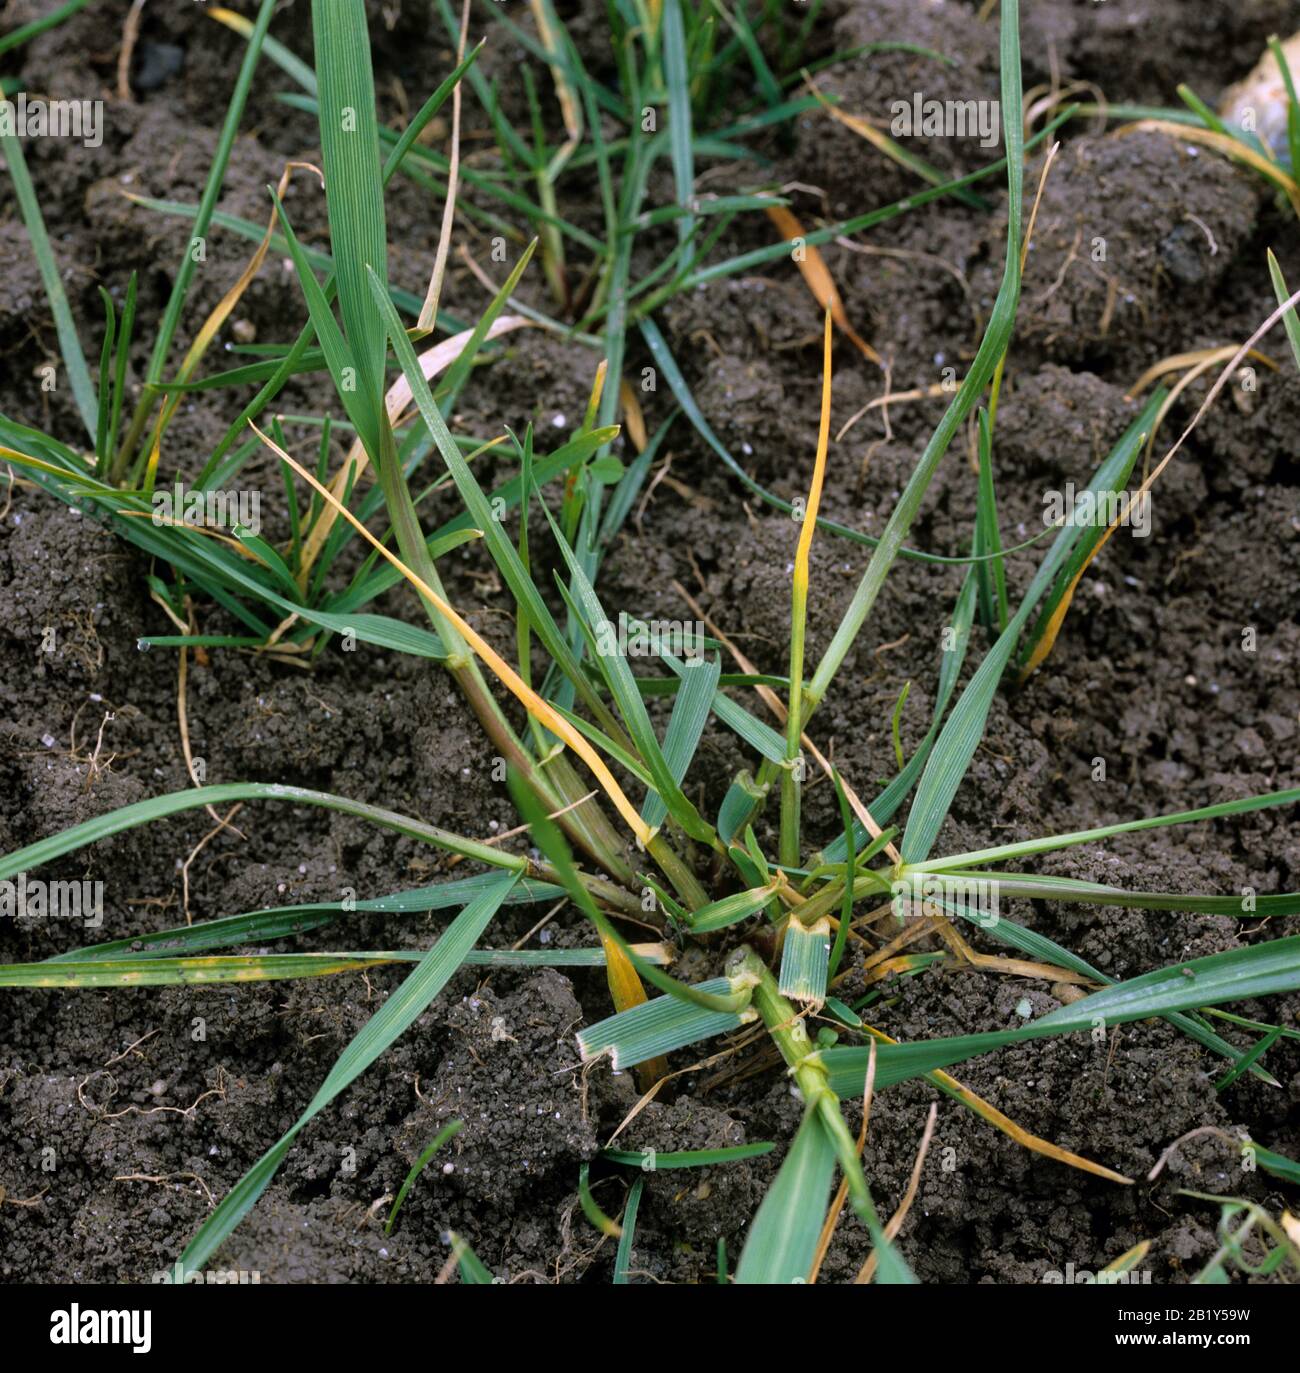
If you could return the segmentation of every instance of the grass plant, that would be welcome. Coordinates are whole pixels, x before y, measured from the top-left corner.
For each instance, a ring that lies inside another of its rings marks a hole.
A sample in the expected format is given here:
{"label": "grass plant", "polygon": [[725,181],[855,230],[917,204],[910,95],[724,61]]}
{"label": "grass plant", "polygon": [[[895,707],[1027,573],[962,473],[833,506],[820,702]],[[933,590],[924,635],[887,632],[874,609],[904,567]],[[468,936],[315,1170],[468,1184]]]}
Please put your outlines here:
{"label": "grass plant", "polygon": [[[1003,175],[1009,212],[1002,284],[978,349],[877,539],[819,516],[827,473],[834,325],[859,344],[821,277],[809,279],[826,306],[821,423],[801,470],[807,497],[797,506],[762,489],[712,433],[653,315],[672,296],[788,257],[787,241],[716,261],[713,250],[738,216],[789,215],[746,138],[814,107],[766,57],[781,34],[795,66],[808,31],[777,4],[618,0],[608,8],[617,84],[592,76],[549,0],[533,0],[529,27],[490,6],[495,22],[528,53],[528,123],[516,128],[456,14],[437,6],[451,46],[464,54],[400,135],[379,126],[363,6],[313,0],[314,67],[269,37],[273,0],[250,21],[213,11],[247,46],[204,194],[196,207],[147,200],[140,211],[185,215],[198,238],[219,227],[259,245],[243,288],[268,250],[291,260],[304,302],[298,337],[205,377],[198,366],[226,315],[213,316],[175,372],[168,372],[194,271],[183,264],[152,340],[139,400],[124,414],[126,353],[141,321],[132,292],[119,311],[109,299],[97,382],[84,359],[17,141],[4,149],[46,286],[87,444],[0,417],[0,456],[57,498],[97,516],[153,560],[156,597],[181,632],[142,636],[163,649],[267,652],[308,667],[341,635],[430,660],[449,674],[510,772],[511,792],[533,848],[521,854],[364,802],[275,782],[228,782],[143,800],[74,826],[0,858],[0,879],[42,867],[116,834],[192,809],[237,803],[323,807],[405,835],[477,867],[474,875],[356,903],[368,912],[456,911],[426,952],[229,953],[342,922],[352,908],[318,903],[223,916],[0,970],[3,987],[94,988],[349,975],[379,962],[416,964],[335,1063],[304,1112],[211,1212],[180,1257],[186,1269],[204,1268],[255,1204],[300,1133],[405,1032],[463,966],[604,966],[613,1013],[577,1036],[583,1058],[651,1068],[643,1082],[653,1091],[671,1053],[722,1034],[762,1031],[801,1095],[805,1113],[748,1231],[731,1279],[740,1283],[806,1281],[846,1198],[872,1249],[875,1282],[913,1282],[905,1251],[879,1214],[843,1104],[919,1075],[1026,1146],[1123,1184],[1114,1171],[1030,1136],[943,1070],[1026,1040],[1163,1017],[1238,1072],[1269,1081],[1267,1050],[1291,1030],[1231,1017],[1232,1003],[1300,990],[1300,936],[1275,935],[1119,982],[1006,914],[985,931],[1028,969],[1087,988],[1086,996],[1016,1028],[895,1044],[836,995],[849,937],[883,906],[943,938],[940,954],[898,950],[898,971],[919,977],[938,960],[976,957],[956,929],[982,920],[986,897],[1224,914],[1261,922],[1300,913],[1300,894],[1145,892],[1017,870],[1023,860],[1162,826],[1211,823],[1300,801],[1300,788],[963,853],[939,845],[999,689],[1038,663],[1104,531],[1060,527],[1018,602],[1008,582],[998,520],[989,389],[1007,354],[1020,304],[1025,144],[1020,118],[1004,120],[1005,157],[974,175],[919,191],[903,203],[806,233],[810,248]],[[649,675],[601,637],[617,610],[601,594],[601,561],[642,490],[661,430],[626,464],[612,445],[639,422],[623,382],[643,344],[685,418],[753,495],[797,514],[786,676],[725,672],[717,640],[689,661],[663,651]],[[896,714],[897,772],[877,796],[834,771],[843,833],[815,851],[802,816],[812,729],[900,556],[966,565],[923,743],[904,758]],[[236,133],[265,56],[298,85],[287,102],[318,117],[329,226],[328,252],[302,243],[278,189],[269,187],[267,227],[232,219],[217,208]],[[535,433],[457,434],[451,415],[472,368],[492,358],[510,329],[541,328],[590,348],[592,387],[581,425],[548,452]],[[222,537],[151,518],[154,492],[178,474],[166,427],[177,400],[198,391],[230,393],[236,417],[194,480],[200,492],[229,486],[256,455],[269,455],[287,493],[291,535],[276,546],[246,528]],[[510,226],[511,265],[477,321],[436,310],[455,211],[488,229],[522,215],[529,236]],[[420,300],[388,282],[385,186],[401,173],[448,209],[428,295]],[[912,526],[948,448],[970,420],[980,438],[968,553],[937,555],[908,547]],[[469,541],[480,545],[515,606],[515,661],[492,646],[451,602],[438,562]],[[872,550],[841,622],[816,663],[805,652],[812,542],[841,535]],[[515,954],[480,946],[503,906],[564,896],[593,927],[586,949]],[[323,374],[335,390],[311,464],[294,458],[273,405],[288,377]],[[697,807],[691,771],[708,720],[732,731],[752,757],[715,817]],[[474,99],[492,129],[498,160],[471,168],[418,138],[446,102]],[[1166,395],[1158,390],[1095,472],[1076,474],[1095,492],[1123,491]],[[613,1280],[627,1282],[642,1180],[633,1181],[618,1222],[585,1173],[577,1184],[584,1213],[618,1244]],[[1002,108],[1022,109],[1018,0],[1000,4]],[[603,235],[567,222],[557,188],[578,175],[597,188]],[[753,168],[753,185],[713,200],[698,193],[698,165],[707,157]],[[691,986],[670,971],[672,939],[716,950],[716,975]],[[725,1165],[770,1149],[659,1154],[657,1167]],[[422,508],[431,491],[455,491],[461,512],[432,530]],[[417,622],[365,608],[404,581]],[[492,1280],[470,1246],[454,1236],[453,1254],[465,1282]],[[763,849],[755,822],[770,798],[779,810],[776,853]],[[664,941],[632,944],[620,926],[651,914]],[[659,241],[660,267],[636,281],[633,246]],[[780,708],[779,730],[744,705],[758,689]],[[195,629],[188,604],[225,617],[234,632]],[[545,283],[546,309],[519,299],[528,271]],[[392,1207],[390,1229],[419,1170],[448,1138],[431,1142]],[[962,684],[978,621],[989,647]],[[331,433],[350,436],[346,463],[331,471]],[[672,200],[652,202],[657,166],[668,169]],[[814,1007],[834,1019],[829,1040],[808,1030]],[[548,142],[546,100],[557,102],[562,141]],[[542,513],[547,545],[527,535],[528,510]],[[606,1162],[637,1168],[641,1154],[607,1149]],[[661,731],[650,704],[667,697],[672,707]],[[487,476],[489,452],[511,475]]]}

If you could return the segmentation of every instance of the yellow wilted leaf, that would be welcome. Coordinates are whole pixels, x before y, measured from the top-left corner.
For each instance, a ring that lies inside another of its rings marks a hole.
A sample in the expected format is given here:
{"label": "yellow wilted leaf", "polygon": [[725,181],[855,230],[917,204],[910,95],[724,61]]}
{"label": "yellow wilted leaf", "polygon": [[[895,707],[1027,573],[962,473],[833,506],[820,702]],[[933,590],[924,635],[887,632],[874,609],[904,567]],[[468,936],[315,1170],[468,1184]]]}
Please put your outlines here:
{"label": "yellow wilted leaf", "polygon": [[654,836],[604,762],[582,735],[526,683],[489,643],[416,573],[374,536],[358,518],[342,504],[334,494],[250,421],[249,426],[261,442],[301,477],[384,558],[458,631],[467,644],[498,680],[528,712],[583,760],[640,843],[647,847]]}
{"label": "yellow wilted leaf", "polygon": [[[815,299],[831,316],[837,328],[872,362],[883,367],[883,360],[873,347],[858,334],[849,321],[841,297],[818,248],[803,241],[796,262]],[[797,217],[784,206],[770,206],[766,212],[786,241],[806,240],[806,232]]]}
{"label": "yellow wilted leaf", "polygon": [[620,382],[620,401],[624,417],[626,431],[638,453],[644,452],[648,442],[648,436],[643,413],[636,393],[627,380]]}
{"label": "yellow wilted leaf", "polygon": [[1121,1274],[1129,1272],[1145,1258],[1151,1247],[1151,1240],[1142,1240],[1101,1270],[1106,1273]]}
{"label": "yellow wilted leaf", "polygon": [[1283,1228],[1292,1243],[1300,1250],[1300,1219],[1284,1209],[1281,1220]]}
{"label": "yellow wilted leaf", "polygon": [[[936,1070],[925,1075],[948,1089],[961,1101],[977,1114],[1023,1147],[1068,1165],[1118,1183],[1131,1185],[1132,1179],[1066,1150],[1025,1130],[987,1101],[945,1072]],[[883,1032],[864,1025],[868,1032],[880,1042],[894,1044],[898,1042]]]}
{"label": "yellow wilted leaf", "polygon": [[1184,142],[1195,142],[1214,149],[1230,158],[1244,163],[1279,187],[1286,194],[1295,213],[1300,217],[1300,185],[1275,162],[1271,161],[1247,145],[1227,135],[1195,126],[1157,119],[1145,119],[1126,125],[1111,136],[1118,137],[1137,132],[1152,131],[1160,132]]}
{"label": "yellow wilted leaf", "polygon": [[[305,593],[310,572],[336,521],[337,513],[332,503],[326,503],[304,538],[298,583]],[[444,340],[419,355],[421,370],[427,382],[453,364],[472,339],[474,330],[470,328]],[[350,479],[355,486],[368,465],[368,456],[361,441],[358,437],[352,443],[346,458],[330,483],[330,492],[338,501],[344,497]],[[395,428],[402,423],[413,400],[409,381],[404,375],[397,378],[386,393],[385,402],[390,422]],[[531,321],[519,315],[504,315],[493,321],[482,341],[487,342],[519,328],[532,327]]]}
{"label": "yellow wilted leaf", "polygon": [[[619,945],[602,933],[601,939],[605,954],[607,980],[616,1011],[621,1012],[644,1003],[647,999],[644,988],[633,964]],[[636,1069],[642,1092],[648,1090],[661,1078],[668,1074],[668,1066],[665,1058],[659,1057],[640,1064]]]}

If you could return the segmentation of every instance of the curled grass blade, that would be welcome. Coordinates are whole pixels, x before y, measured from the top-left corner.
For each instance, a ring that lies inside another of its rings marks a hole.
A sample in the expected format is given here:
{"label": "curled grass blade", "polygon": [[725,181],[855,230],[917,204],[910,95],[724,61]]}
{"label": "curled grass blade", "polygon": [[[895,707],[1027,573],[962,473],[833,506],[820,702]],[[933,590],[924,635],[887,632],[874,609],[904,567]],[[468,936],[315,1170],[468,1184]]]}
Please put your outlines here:
{"label": "curled grass blade", "polygon": [[326,792],[288,785],[255,782],[221,784],[191,789],[133,803],[99,816],[0,857],[0,880],[6,880],[85,846],[130,829],[194,809],[253,800],[269,800],[322,807],[356,817],[494,867],[522,874],[528,866],[527,860],[393,811]]}
{"label": "curled grass blade", "polygon": [[619,1224],[606,1214],[597,1203],[591,1190],[589,1174],[591,1165],[585,1161],[579,1165],[579,1199],[582,1210],[589,1223],[603,1235],[613,1238],[620,1238],[622,1233]]}
{"label": "curled grass blade", "polygon": [[396,1196],[385,1225],[385,1235],[391,1234],[397,1216],[413,1183],[438,1151],[463,1128],[463,1121],[455,1120],[450,1122],[439,1131],[414,1164],[404,1180]]}
{"label": "curled grass blade", "polygon": [[879,366],[884,364],[878,352],[859,335],[850,322],[839,292],[818,247],[807,246],[805,229],[794,214],[781,206],[768,206],[766,212],[785,240],[797,246],[796,264],[815,299],[824,312],[829,312],[837,327],[868,360]]}

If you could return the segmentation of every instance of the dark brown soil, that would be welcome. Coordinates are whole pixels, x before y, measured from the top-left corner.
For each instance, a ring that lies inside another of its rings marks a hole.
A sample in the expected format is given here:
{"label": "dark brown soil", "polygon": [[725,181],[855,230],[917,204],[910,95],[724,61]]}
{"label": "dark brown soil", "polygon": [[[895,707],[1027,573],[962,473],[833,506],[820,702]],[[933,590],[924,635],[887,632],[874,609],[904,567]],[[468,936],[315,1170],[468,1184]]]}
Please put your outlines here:
{"label": "dark brown soil", "polygon": [[[1231,387],[1154,489],[1152,537],[1114,539],[1083,581],[1053,656],[1022,691],[1002,693],[939,843],[951,851],[1191,807],[1300,783],[1300,470],[1294,445],[1300,388],[1279,333],[1264,343],[1282,370],[1257,369],[1257,390]],[[274,1281],[431,1281],[446,1263],[448,1230],[463,1234],[502,1281],[609,1281],[614,1252],[578,1209],[577,1175],[637,1101],[632,1076],[578,1069],[574,1030],[609,1011],[600,974],[463,972],[389,1054],[302,1134],[276,1180],[224,1249],[222,1262]],[[334,1060],[402,973],[384,968],[367,976],[222,989],[6,993],[0,1003],[0,1271],[5,1281],[139,1281],[170,1264],[211,1206],[300,1114]],[[997,422],[995,457],[1003,532],[1018,541],[1042,528],[1041,492],[1087,475],[1137,412],[1125,389],[1163,356],[1242,341],[1273,307],[1264,250],[1300,281],[1300,232],[1290,211],[1214,154],[1152,133],[1108,138],[1081,122],[1068,128],[1040,210]],[[7,851],[119,806],[188,785],[177,724],[177,656],[136,650],[141,634],[168,632],[142,557],[91,522],[23,487],[0,523],[0,847]],[[125,2],[105,0],[0,63],[29,90],[107,99],[102,149],[35,139],[26,152],[82,337],[98,351],[101,284],[120,300],[131,270],[140,272],[140,321],[160,315],[188,230],[120,194],[197,198],[244,46],[191,5],[146,7],[141,41],[183,49],[182,72],[126,103],[112,97]],[[325,654],[311,674],[223,650],[188,672],[188,727],[211,781],[262,780],[319,786],[484,837],[515,822],[485,739],[439,668],[364,647]],[[1048,1269],[1098,1269],[1144,1238],[1153,1282],[1181,1282],[1213,1252],[1214,1209],[1176,1195],[1180,1187],[1296,1206],[1296,1197],[1209,1137],[1187,1146],[1158,1183],[1118,1187],[1031,1154],[941,1096],[937,1132],[901,1245],[923,1281],[1039,1282]],[[1248,1078],[1216,1096],[1221,1063],[1160,1022],[1026,1046],[964,1064],[957,1075],[1024,1127],[1139,1180],[1182,1132],[1212,1124],[1300,1157],[1300,1050],[1285,1039],[1268,1056],[1280,1090]],[[679,581],[764,670],[783,672],[795,525],[749,499],[682,418],[666,446],[672,468],[605,562],[604,604],[648,618],[684,618]],[[819,312],[791,264],[672,300],[658,318],[708,420],[754,475],[787,498],[806,490],[818,418]],[[800,1113],[785,1076],[756,1046],[678,1082],[619,1135],[621,1145],[669,1151],[774,1139],[776,1154],[721,1169],[648,1174],[632,1269],[658,1281],[713,1281],[719,1238],[733,1258]],[[890,361],[896,391],[926,386],[972,357],[1002,273],[1005,195],[986,182],[987,214],[944,199],[824,254],[855,325]],[[1025,1],[1025,82],[1092,81],[1113,101],[1171,104],[1183,79],[1209,102],[1253,65],[1268,35],[1300,27],[1293,0]],[[248,805],[189,869],[193,919],[356,891],[374,896],[435,880],[451,869],[426,847],[319,809]],[[931,719],[940,641],[962,570],[901,560],[816,723],[818,740],[865,795],[894,770],[889,718],[904,682],[903,746],[915,749]],[[996,98],[997,30],[957,0],[840,0],[815,39],[821,53],[894,38],[962,54],[956,70],[907,53],[877,53],[821,78],[857,114],[883,116],[899,93]],[[1040,870],[1153,890],[1300,889],[1300,831],[1280,809],[1227,822],[1140,834],[1042,861]],[[201,811],[91,847],[53,874],[106,881],[103,929],[4,925],[0,956],[11,963],[183,921],[181,865],[212,825]],[[38,368],[58,360],[57,340],[15,205],[0,209],[0,411],[75,443],[79,428],[67,390],[41,391]],[[1017,904],[1008,911],[1120,978],[1250,941],[1260,926],[1225,918]],[[594,355],[526,331],[464,393],[465,427],[571,429],[586,400]],[[881,528],[945,402],[931,399],[873,411],[833,447],[823,513],[870,533]],[[823,117],[806,116],[791,147],[767,147],[805,222],[860,213],[916,190],[914,178]],[[1043,983],[957,970],[901,980],[871,1014],[903,1040],[1003,1027],[1056,1005]],[[273,100],[291,82],[268,65],[249,104],[221,206],[259,222],[285,159],[318,160],[314,121]],[[424,4],[371,7],[382,118],[397,126],[449,64],[446,39]],[[864,1162],[882,1210],[901,1200],[934,1090],[911,1082],[877,1098]],[[961,437],[940,470],[909,539],[913,547],[960,555],[968,541],[976,485]],[[439,222],[425,192],[397,178],[388,204],[393,279],[422,291]],[[809,655],[827,644],[866,562],[862,547],[822,536],[814,546]],[[451,596],[492,639],[510,642],[509,597],[477,551],[444,560]],[[303,314],[293,276],[272,258],[238,309],[262,342],[291,338]],[[354,917],[302,947],[427,947],[444,916]],[[248,244],[214,231],[180,334],[187,339],[247,261]],[[184,406],[169,434],[171,460],[194,471],[231,419],[229,397]],[[709,727],[689,787],[707,814],[748,759],[732,734]],[[441,1124],[457,1117],[466,1127],[413,1188],[393,1236],[384,1237],[381,1206]],[[882,392],[880,373],[837,346],[834,428]],[[861,1228],[844,1220],[822,1270],[826,1281],[850,1277],[866,1252]],[[323,241],[324,198],[301,173],[287,202],[301,235]],[[974,144],[919,140],[916,151],[946,172],[975,168],[988,156]],[[309,6],[297,0],[278,14],[272,32],[309,59]],[[816,843],[838,832],[834,794],[811,786],[805,820]],[[444,306],[473,318],[485,296],[458,263]],[[487,933],[501,947],[524,936],[541,911],[510,906]],[[595,1166],[596,1199],[617,1215],[631,1173]],[[286,389],[285,412],[319,412],[329,393],[310,377]],[[563,212],[600,231],[592,188],[572,177]],[[495,33],[483,63],[511,91],[516,53]],[[573,24],[592,65],[608,67],[598,14]],[[1205,396],[1204,379],[1183,395],[1161,434],[1170,442]],[[566,908],[551,923],[554,944],[590,943],[579,915]],[[770,225],[746,219],[718,252],[769,243]],[[1295,1026],[1300,997],[1237,1009]],[[722,943],[683,962],[692,978],[721,967]],[[1029,581],[1037,552],[1010,558],[1013,595]],[[414,618],[415,603],[394,591],[382,609]],[[12,0],[5,28],[46,6]],[[671,406],[663,393],[645,398],[652,427]],[[469,147],[485,132],[468,99]]]}

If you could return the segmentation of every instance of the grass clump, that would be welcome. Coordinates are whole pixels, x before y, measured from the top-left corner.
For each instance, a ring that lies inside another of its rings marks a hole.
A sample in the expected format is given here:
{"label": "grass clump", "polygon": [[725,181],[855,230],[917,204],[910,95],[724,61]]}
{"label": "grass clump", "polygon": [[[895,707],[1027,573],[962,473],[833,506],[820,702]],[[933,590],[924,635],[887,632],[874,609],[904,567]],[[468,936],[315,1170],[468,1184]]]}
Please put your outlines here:
{"label": "grass clump", "polygon": [[[134,803],[0,858],[4,879],[119,832],[193,808],[254,801],[325,807],[407,835],[482,869],[471,877],[357,903],[369,911],[456,909],[443,937],[414,960],[399,953],[227,954],[219,952],[330,925],[351,909],[326,904],[243,913],[0,970],[5,987],[104,987],[337,975],[404,958],[416,965],[346,1049],[300,1117],[217,1205],[180,1257],[187,1270],[207,1264],[258,1199],[300,1133],[403,1033],[466,964],[604,966],[613,1013],[578,1033],[582,1057],[639,1069],[653,1092],[677,1050],[728,1032],[765,1033],[805,1106],[733,1271],[737,1283],[803,1281],[816,1272],[846,1200],[872,1247],[865,1276],[893,1284],[914,1281],[897,1227],[879,1215],[843,1103],[920,1076],[1028,1148],[1121,1184],[1131,1180],[1027,1133],[944,1071],[972,1057],[1031,1039],[1162,1017],[1238,1071],[1269,1080],[1264,1057],[1284,1029],[1257,1024],[1264,1045],[1241,1051],[1218,1034],[1224,1004],[1300,989],[1300,937],[1277,937],[1117,982],[1030,927],[986,913],[1003,897],[1268,918],[1300,913],[1300,896],[1143,892],[1014,870],[1017,861],[1160,826],[1215,820],[1300,801],[1297,789],[1060,835],[934,856],[1004,677],[1037,666],[1103,531],[1058,528],[1017,606],[1007,588],[992,461],[996,389],[1018,315],[1025,231],[1021,119],[1005,120],[1006,157],[974,176],[916,193],[911,206],[1004,172],[1009,206],[1003,282],[978,351],[876,540],[819,517],[828,457],[834,300],[826,295],[821,419],[798,508],[758,488],[708,427],[652,315],[675,294],[788,255],[786,240],[720,263],[708,259],[733,219],[786,205],[769,185],[712,200],[697,195],[696,158],[742,157],[747,134],[779,125],[815,102],[789,96],[760,39],[785,26],[795,60],[807,32],[767,5],[757,27],[743,5],[617,4],[609,11],[617,87],[592,77],[548,0],[534,0],[532,32],[499,18],[552,81],[564,140],[548,144],[537,80],[525,78],[530,127],[512,127],[459,18],[440,4],[456,66],[399,136],[379,127],[363,7],[313,0],[314,69],[268,38],[272,0],[242,32],[247,54],[199,206],[152,205],[191,216],[196,236],[221,223],[259,243],[246,285],[268,250],[288,256],[302,292],[305,320],[296,340],[236,369],[199,378],[198,365],[234,300],[217,307],[170,382],[164,380],[192,273],[178,272],[134,411],[123,426],[125,354],[139,319],[108,302],[97,389],[82,359],[44,235],[33,236],[93,453],[0,417],[3,456],[60,499],[94,511],[168,570],[153,589],[180,631],[148,641],[181,650],[243,647],[310,664],[338,634],[431,660],[451,676],[501,759],[532,851],[518,854],[373,805],[281,783],[227,782]],[[624,379],[639,336],[689,421],[752,492],[798,515],[786,677],[725,673],[717,640],[686,660],[661,651],[659,676],[642,676],[606,630],[617,618],[600,594],[602,557],[640,494],[663,429],[625,465],[612,444],[640,420]],[[938,558],[968,565],[938,677],[934,717],[920,747],[906,759],[894,714],[898,773],[870,800],[828,764],[809,734],[899,557],[921,555],[906,542],[940,462],[971,417],[978,428],[978,487],[967,557]],[[917,974],[946,957],[980,962],[957,929],[973,922],[1014,953],[1006,966],[1087,988],[1087,995],[1019,1028],[896,1044],[836,995],[854,926],[896,918],[893,970]],[[328,255],[302,243],[275,187],[265,229],[221,218],[216,204],[244,103],[263,54],[299,83],[289,103],[318,117],[329,225]],[[220,490],[258,453],[272,454],[290,506],[292,535],[278,548],[244,526],[223,538],[151,518],[170,418],[181,396],[248,385],[259,389],[203,463],[196,489]],[[540,453],[536,434],[458,435],[448,417],[471,370],[508,331],[545,328],[590,346],[593,382],[583,422],[559,448]],[[532,229],[478,321],[459,321],[438,310],[459,181],[477,194],[460,208],[492,229],[505,210],[524,214]],[[400,170],[448,208],[427,294],[410,298],[388,282],[385,186]],[[566,897],[593,928],[587,949],[517,960],[477,946],[504,905]],[[815,664],[805,659],[812,544],[816,536],[844,535],[873,548],[843,619]],[[437,566],[449,551],[478,541],[515,605],[514,661],[477,631],[451,601]],[[450,98],[457,110],[468,92],[488,114],[499,155],[496,171],[472,169],[419,143],[419,133]],[[312,467],[293,458],[272,404],[288,377],[326,373],[342,413],[320,415],[320,454]],[[709,719],[732,731],[753,756],[714,817],[701,812],[688,782]],[[1093,494],[1122,492],[1166,397],[1158,391],[1089,480]],[[811,759],[833,777],[843,833],[813,851],[801,810]],[[578,1196],[594,1226],[619,1241],[614,1281],[626,1282],[642,1184],[632,1183],[621,1223],[601,1208],[584,1167]],[[605,237],[564,221],[555,187],[577,170],[595,178]],[[1018,4],[1000,5],[1002,107],[1022,109]],[[716,976],[690,985],[667,970],[669,938],[718,950]],[[648,278],[632,280],[633,242],[666,226],[673,240]],[[364,609],[404,580],[425,618],[419,625]],[[208,636],[194,630],[187,606],[219,605],[245,632]],[[660,1157],[664,1168],[735,1162],[771,1145]],[[432,490],[455,490],[461,512],[431,532],[420,507]],[[884,221],[901,205],[809,233],[809,246]],[[741,72],[762,95],[757,107],[720,123]],[[468,1243],[453,1236],[453,1259],[466,1282],[492,1281]],[[729,694],[758,687],[776,707],[778,731]],[[10,160],[24,215],[36,226],[40,212],[19,156]],[[450,1127],[427,1147],[392,1206],[389,1229],[420,1170],[450,1136]],[[517,299],[530,268],[546,282],[548,312]],[[778,808],[776,853],[763,849],[755,821],[769,803]],[[650,204],[651,173],[661,158],[671,173],[672,202]],[[665,941],[633,945],[622,926],[651,915]],[[959,690],[977,617],[991,645]],[[341,590],[330,575],[353,544],[361,565]],[[490,449],[513,473],[494,487],[480,476]],[[352,440],[344,466],[329,471],[332,430]],[[528,511],[541,512],[550,546],[529,542]],[[950,953],[906,951],[920,933],[935,935]],[[647,701],[673,698],[662,734]],[[811,1035],[810,1009],[823,1011],[835,1029]],[[539,578],[548,556],[557,564],[554,587]]]}

